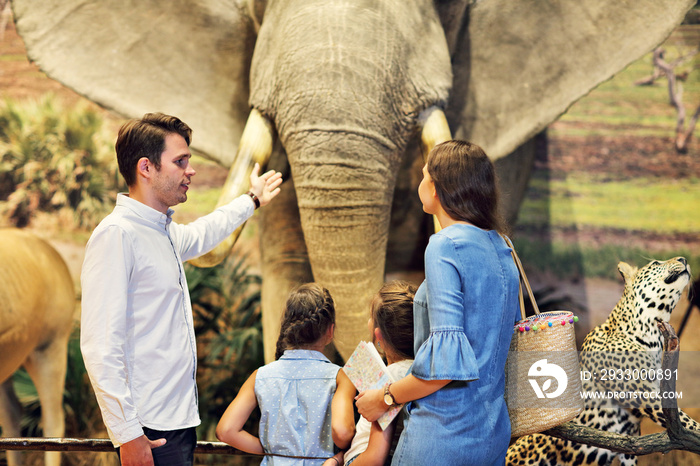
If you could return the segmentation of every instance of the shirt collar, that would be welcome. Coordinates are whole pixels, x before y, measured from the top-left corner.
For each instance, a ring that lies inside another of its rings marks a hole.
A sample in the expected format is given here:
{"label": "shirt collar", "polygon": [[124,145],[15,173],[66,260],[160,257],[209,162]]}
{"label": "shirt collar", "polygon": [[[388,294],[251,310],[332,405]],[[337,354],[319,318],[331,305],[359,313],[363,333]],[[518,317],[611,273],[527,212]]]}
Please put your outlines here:
{"label": "shirt collar", "polygon": [[286,350],[285,349],[284,354],[279,359],[294,360],[316,360],[330,363],[330,361],[323,353],[313,350],[294,349]]}
{"label": "shirt collar", "polygon": [[173,210],[168,207],[167,215],[160,212],[144,204],[129,197],[127,193],[118,193],[117,198],[116,205],[127,208],[146,220],[165,228],[171,223],[172,219]]}

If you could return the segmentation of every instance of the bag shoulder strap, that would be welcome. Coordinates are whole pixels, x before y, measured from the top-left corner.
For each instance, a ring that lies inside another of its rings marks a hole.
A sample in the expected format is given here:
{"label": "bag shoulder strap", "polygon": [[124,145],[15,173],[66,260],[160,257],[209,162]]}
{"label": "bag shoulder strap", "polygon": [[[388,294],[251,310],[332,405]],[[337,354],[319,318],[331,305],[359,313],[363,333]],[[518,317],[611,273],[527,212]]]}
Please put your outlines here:
{"label": "bag shoulder strap", "polygon": [[519,296],[521,315],[523,321],[526,317],[524,299],[522,288],[524,286],[527,291],[534,310],[535,314],[541,313],[534,297],[534,295],[521,262],[510,239],[501,233],[501,235],[506,243],[511,249],[511,254],[518,270],[520,275],[519,292]]}

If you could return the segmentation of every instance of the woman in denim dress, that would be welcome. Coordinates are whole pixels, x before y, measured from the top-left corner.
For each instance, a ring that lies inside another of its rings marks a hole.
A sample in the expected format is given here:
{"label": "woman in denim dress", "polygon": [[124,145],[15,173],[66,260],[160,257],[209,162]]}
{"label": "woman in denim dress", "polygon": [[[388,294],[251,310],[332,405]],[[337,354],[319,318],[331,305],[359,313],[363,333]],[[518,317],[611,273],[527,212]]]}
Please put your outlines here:
{"label": "woman in denim dress", "polygon": [[370,421],[376,420],[392,403],[406,403],[407,418],[392,464],[405,465],[437,464],[476,465],[504,464],[510,437],[510,422],[504,397],[505,383],[505,367],[513,326],[519,315],[518,299],[519,275],[508,247],[501,236],[504,226],[497,212],[497,190],[493,164],[479,146],[463,141],[448,141],[436,146],[428,155],[419,192],[424,211],[437,217],[442,229],[431,237],[425,252],[425,280],[418,289],[414,302],[415,361],[408,376],[382,390],[369,390],[358,395],[356,404],[360,413]]}

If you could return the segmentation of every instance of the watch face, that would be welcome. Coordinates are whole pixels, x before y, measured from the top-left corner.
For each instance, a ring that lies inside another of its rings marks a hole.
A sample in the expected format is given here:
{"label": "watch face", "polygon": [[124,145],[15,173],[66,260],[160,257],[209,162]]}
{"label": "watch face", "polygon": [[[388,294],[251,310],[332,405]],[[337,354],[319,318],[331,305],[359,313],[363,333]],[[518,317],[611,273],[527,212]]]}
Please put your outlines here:
{"label": "watch face", "polygon": [[384,396],[384,400],[385,404],[389,405],[390,407],[393,403],[393,399],[391,395],[389,394],[385,394]]}

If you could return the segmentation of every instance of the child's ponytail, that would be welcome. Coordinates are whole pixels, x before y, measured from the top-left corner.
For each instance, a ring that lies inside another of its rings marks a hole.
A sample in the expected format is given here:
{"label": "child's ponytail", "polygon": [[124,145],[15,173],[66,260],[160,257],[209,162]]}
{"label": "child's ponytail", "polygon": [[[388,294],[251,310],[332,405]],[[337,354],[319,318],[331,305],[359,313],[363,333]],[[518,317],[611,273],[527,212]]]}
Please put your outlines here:
{"label": "child's ponytail", "polygon": [[413,318],[413,301],[416,290],[415,286],[403,281],[397,280],[384,284],[373,300],[371,306],[371,313],[374,324],[381,332],[386,344],[390,345],[399,357],[406,359],[414,359]]}

